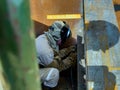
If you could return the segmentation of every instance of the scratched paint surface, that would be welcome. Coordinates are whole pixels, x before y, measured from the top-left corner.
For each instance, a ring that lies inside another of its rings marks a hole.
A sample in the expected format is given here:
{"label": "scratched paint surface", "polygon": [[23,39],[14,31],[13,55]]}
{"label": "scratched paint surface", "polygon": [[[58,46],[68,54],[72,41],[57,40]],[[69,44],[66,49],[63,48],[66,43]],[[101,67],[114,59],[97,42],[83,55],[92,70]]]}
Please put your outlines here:
{"label": "scratched paint surface", "polygon": [[[120,48],[120,33],[118,29],[118,25],[117,23],[113,5],[112,0],[84,0],[85,10],[85,21],[88,22],[87,27],[85,31],[85,40],[86,54],[87,68],[87,72],[88,90],[120,90],[120,54],[119,56]],[[90,81],[92,81],[93,84],[92,85]]]}

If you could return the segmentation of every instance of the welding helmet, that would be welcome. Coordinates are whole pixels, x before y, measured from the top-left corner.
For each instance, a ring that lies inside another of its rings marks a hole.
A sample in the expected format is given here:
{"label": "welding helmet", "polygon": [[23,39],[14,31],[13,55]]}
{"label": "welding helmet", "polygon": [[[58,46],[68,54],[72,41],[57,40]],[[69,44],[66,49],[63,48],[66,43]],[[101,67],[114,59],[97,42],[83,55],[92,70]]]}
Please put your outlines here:
{"label": "welding helmet", "polygon": [[64,21],[55,21],[50,27],[49,29],[52,31],[51,34],[55,40],[56,40],[58,44],[63,43],[71,36],[71,31],[68,24]]}

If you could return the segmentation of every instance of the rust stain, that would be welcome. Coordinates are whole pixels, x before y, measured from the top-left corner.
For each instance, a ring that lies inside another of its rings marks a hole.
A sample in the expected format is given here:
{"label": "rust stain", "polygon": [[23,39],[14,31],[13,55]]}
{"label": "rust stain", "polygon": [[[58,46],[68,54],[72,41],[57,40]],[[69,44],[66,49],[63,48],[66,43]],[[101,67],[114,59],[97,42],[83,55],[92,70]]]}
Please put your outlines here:
{"label": "rust stain", "polygon": [[113,3],[116,4],[120,4],[120,0],[113,0]]}
{"label": "rust stain", "polygon": [[108,69],[109,67],[109,71],[118,70],[120,70],[120,67],[110,67],[109,65]]}
{"label": "rust stain", "polygon": [[116,85],[115,84],[115,89],[113,90],[118,90],[118,86]]}
{"label": "rust stain", "polygon": [[88,27],[90,22],[89,21],[85,21],[85,30],[88,30]]}
{"label": "rust stain", "polygon": [[93,88],[90,88],[90,90],[93,90]]}
{"label": "rust stain", "polygon": [[[107,65],[109,68],[111,66],[111,62],[109,61],[111,60],[110,57],[109,50],[105,50],[107,51],[101,53],[102,57],[104,57],[103,60],[103,64]],[[107,45],[104,47],[109,48],[109,46]],[[107,39],[106,42],[107,44]]]}
{"label": "rust stain", "polygon": [[[119,33],[120,31],[120,10],[115,12],[116,13],[116,17],[118,22],[119,28]],[[116,5],[120,5],[120,0],[113,0],[113,3]]]}
{"label": "rust stain", "polygon": [[120,33],[120,11],[117,11],[116,14],[117,22],[118,20],[119,31]]}

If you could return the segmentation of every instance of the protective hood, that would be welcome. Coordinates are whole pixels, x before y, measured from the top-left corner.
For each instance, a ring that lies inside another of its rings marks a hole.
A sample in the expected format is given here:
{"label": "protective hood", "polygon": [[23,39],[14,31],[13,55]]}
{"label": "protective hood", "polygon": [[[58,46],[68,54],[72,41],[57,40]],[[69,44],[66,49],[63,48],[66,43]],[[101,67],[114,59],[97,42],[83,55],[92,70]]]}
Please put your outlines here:
{"label": "protective hood", "polygon": [[46,35],[48,39],[50,45],[55,51],[59,51],[59,44],[61,41],[61,37],[60,33],[62,28],[65,24],[64,25],[63,21],[55,21],[50,27],[47,32],[45,32]]}

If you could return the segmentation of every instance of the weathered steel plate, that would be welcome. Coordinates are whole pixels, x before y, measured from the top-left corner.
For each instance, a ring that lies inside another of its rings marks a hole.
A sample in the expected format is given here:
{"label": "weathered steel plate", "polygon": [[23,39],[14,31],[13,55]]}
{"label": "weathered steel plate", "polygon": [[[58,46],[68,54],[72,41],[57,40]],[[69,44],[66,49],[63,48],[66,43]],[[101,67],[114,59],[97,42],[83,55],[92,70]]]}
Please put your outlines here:
{"label": "weathered steel plate", "polygon": [[112,0],[84,0],[85,24],[86,25],[85,30],[85,45],[87,68],[87,82],[88,90],[120,90],[120,54],[119,56],[120,50],[120,34],[117,23]]}

